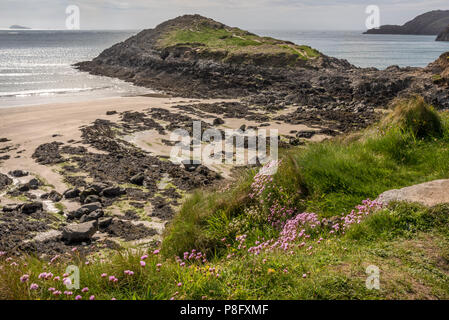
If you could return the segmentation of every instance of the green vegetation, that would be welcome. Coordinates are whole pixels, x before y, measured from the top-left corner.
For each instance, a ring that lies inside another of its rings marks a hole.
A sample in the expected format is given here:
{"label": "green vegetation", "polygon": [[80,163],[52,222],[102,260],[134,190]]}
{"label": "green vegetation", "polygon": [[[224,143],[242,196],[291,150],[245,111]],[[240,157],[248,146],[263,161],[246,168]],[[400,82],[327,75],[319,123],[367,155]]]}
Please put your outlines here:
{"label": "green vegetation", "polygon": [[[254,170],[245,171],[239,180],[226,189],[215,191],[197,191],[187,199],[167,230],[161,252],[139,252],[128,250],[107,253],[87,259],[82,253],[74,252],[70,258],[58,258],[52,263],[31,257],[16,257],[8,261],[0,255],[0,299],[72,299],[78,294],[87,300],[92,294],[98,299],[376,299],[449,299],[449,204],[428,208],[416,204],[392,203],[387,208],[363,199],[374,199],[383,191],[449,176],[449,114],[437,112],[418,98],[397,101],[393,112],[377,125],[351,136],[291,149],[283,153],[277,173],[273,177],[260,175]],[[78,290],[68,297],[61,293],[66,290],[60,282],[38,279],[38,275],[45,271],[61,276],[69,263],[80,266],[81,288],[89,287],[88,294]],[[380,290],[368,290],[365,284],[367,277],[366,268],[372,265],[380,268]],[[51,286],[62,292],[56,296],[47,290]],[[30,276],[23,284],[19,280],[25,274]],[[39,285],[38,290],[29,290],[32,283]],[[117,282],[109,281],[109,276],[117,277]]]}
{"label": "green vegetation", "polygon": [[216,56],[229,61],[233,61],[236,57],[252,55],[256,56],[262,54],[274,56],[279,55],[293,56],[297,60],[304,60],[315,59],[321,55],[318,51],[307,46],[299,46],[289,42],[282,41],[268,37],[260,37],[256,35],[237,28],[224,28],[211,27],[206,25],[192,26],[188,29],[175,29],[168,33],[159,40],[158,46],[162,48],[177,46],[190,46],[196,48],[198,54],[203,55]]}

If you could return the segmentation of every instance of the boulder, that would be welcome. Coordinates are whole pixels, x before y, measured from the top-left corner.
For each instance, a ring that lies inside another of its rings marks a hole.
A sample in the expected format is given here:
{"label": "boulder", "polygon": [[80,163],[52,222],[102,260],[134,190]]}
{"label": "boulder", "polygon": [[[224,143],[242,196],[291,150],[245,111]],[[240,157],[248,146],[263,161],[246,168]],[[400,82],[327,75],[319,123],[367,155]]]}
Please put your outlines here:
{"label": "boulder", "polygon": [[382,202],[386,204],[395,201],[399,201],[412,202],[419,203],[426,206],[432,206],[440,204],[449,203],[449,178],[444,180],[437,180],[408,187],[400,189],[396,189],[387,191],[383,193],[378,197],[378,201]]}
{"label": "boulder", "polygon": [[76,188],[66,190],[63,194],[65,199],[72,199],[78,197],[80,194],[80,190]]}
{"label": "boulder", "polygon": [[20,209],[22,214],[30,214],[34,213],[38,211],[42,211],[43,210],[43,206],[42,202],[33,202],[29,203],[26,203],[22,205]]}
{"label": "boulder", "polygon": [[89,241],[98,229],[98,225],[97,221],[90,221],[85,223],[75,224],[71,224],[65,227],[62,232],[62,239],[70,243],[77,243],[87,241]]}

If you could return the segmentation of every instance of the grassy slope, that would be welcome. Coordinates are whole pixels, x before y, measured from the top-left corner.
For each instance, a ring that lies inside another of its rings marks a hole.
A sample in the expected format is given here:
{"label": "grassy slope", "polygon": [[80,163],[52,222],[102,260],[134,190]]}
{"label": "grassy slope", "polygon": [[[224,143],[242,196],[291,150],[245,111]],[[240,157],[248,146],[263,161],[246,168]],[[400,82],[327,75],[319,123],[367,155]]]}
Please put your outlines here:
{"label": "grassy slope", "polygon": [[255,55],[260,54],[268,54],[272,55],[283,54],[294,55],[300,60],[314,59],[321,55],[318,51],[307,46],[301,46],[267,37],[260,37],[237,28],[227,28],[219,29],[201,25],[199,26],[193,26],[188,29],[177,29],[170,32],[160,39],[158,43],[159,47],[168,47],[180,45],[189,45],[198,48],[199,51],[207,51],[211,52],[218,51],[225,51],[232,55],[241,54]]}
{"label": "grassy slope", "polygon": [[[139,264],[141,253],[123,251],[104,258],[107,263],[91,257],[89,266],[77,252],[51,264],[29,257],[17,257],[7,262],[4,257],[0,257],[0,298],[18,299],[39,298],[56,298],[47,292],[50,286],[64,290],[60,282],[39,280],[36,275],[45,270],[61,276],[67,264],[78,264],[81,269],[81,286],[91,290],[82,294],[85,299],[92,294],[101,299],[251,299],[416,299],[449,298],[449,206],[426,208],[412,204],[394,204],[368,216],[359,224],[354,224],[344,233],[331,234],[325,225],[307,231],[310,235],[306,246],[292,246],[287,250],[263,251],[258,255],[248,253],[247,248],[254,245],[256,240],[277,238],[281,230],[268,223],[269,208],[276,202],[283,206],[295,207],[297,211],[286,219],[304,210],[315,210],[319,217],[329,217],[348,212],[364,198],[375,197],[384,190],[449,176],[449,115],[441,113],[442,121],[419,98],[409,102],[399,103],[395,113],[381,124],[355,136],[291,150],[285,154],[281,165],[272,182],[263,183],[266,187],[259,197],[249,197],[255,173],[250,171],[226,191],[207,193],[199,191],[187,200],[168,230],[161,254],[149,256],[144,267]],[[181,267],[172,256],[194,248],[208,253],[208,263],[188,262]],[[380,290],[369,290],[365,287],[366,269],[370,264],[380,267]],[[120,278],[116,285],[99,276],[103,272]],[[20,283],[19,276],[29,274],[31,279],[25,284]],[[34,292],[28,289],[31,282],[39,284],[40,288]],[[248,237],[240,244],[234,237],[244,234]],[[124,275],[124,271],[129,269],[136,273],[132,276]],[[19,266],[10,266],[14,260]]]}

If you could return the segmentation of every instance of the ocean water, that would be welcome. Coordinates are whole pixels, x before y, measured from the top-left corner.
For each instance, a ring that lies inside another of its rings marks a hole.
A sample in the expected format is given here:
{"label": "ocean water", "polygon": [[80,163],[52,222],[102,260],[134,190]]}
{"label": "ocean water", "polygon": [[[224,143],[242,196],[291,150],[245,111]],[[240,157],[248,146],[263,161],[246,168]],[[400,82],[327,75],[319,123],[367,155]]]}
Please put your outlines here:
{"label": "ocean water", "polygon": [[[150,89],[140,88],[116,79],[91,75],[75,70],[71,65],[77,62],[93,59],[103,50],[116,43],[124,40],[138,31],[43,31],[31,30],[15,31],[5,30],[0,32],[0,107],[72,101],[95,98],[135,95],[151,93]],[[328,55],[346,59],[353,64],[362,67],[375,67],[381,69],[391,65],[422,67],[435,60],[441,54],[449,50],[449,42],[435,42],[435,36],[371,35],[363,35],[361,31],[286,31],[252,30],[259,34],[292,41],[296,43],[309,45]]]}
{"label": "ocean water", "polygon": [[137,32],[129,31],[125,32],[97,31],[42,31],[27,30],[23,31],[0,31],[0,107],[48,103],[77,101],[85,99],[130,95],[152,92],[150,89],[140,88],[119,80],[106,77],[94,76],[76,70],[71,66],[77,62],[89,60],[97,56],[103,50],[118,42],[123,41]]}
{"label": "ocean water", "polygon": [[435,42],[436,36],[392,35],[364,35],[362,31],[285,31],[253,30],[258,34],[291,41],[298,44],[308,45],[322,52],[327,55],[339,58],[346,59],[353,64],[360,67],[375,67],[379,69],[384,69],[392,65],[397,65],[401,67],[425,67],[431,62],[435,61],[442,53],[449,51],[449,42]]}

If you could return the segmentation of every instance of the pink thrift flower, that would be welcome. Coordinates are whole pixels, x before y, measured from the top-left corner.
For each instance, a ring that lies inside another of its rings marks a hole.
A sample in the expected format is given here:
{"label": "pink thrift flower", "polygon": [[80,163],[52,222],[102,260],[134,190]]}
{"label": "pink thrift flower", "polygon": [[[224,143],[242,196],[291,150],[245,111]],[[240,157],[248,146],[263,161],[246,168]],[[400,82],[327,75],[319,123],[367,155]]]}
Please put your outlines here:
{"label": "pink thrift flower", "polygon": [[47,290],[50,292],[54,292],[56,289],[52,287]]}
{"label": "pink thrift flower", "polygon": [[24,274],[24,275],[20,277],[20,281],[23,283],[28,281],[29,280],[29,276],[28,274]]}
{"label": "pink thrift flower", "polygon": [[95,296],[93,295],[91,295],[89,299],[90,300],[95,300]]}
{"label": "pink thrift flower", "polygon": [[140,265],[143,267],[147,266],[145,265],[147,264],[143,261],[140,261]]}
{"label": "pink thrift flower", "polygon": [[157,249],[153,251],[154,256],[155,255],[159,254],[160,250],[158,249]]}
{"label": "pink thrift flower", "polygon": [[180,283],[177,284],[178,287],[181,287],[182,285],[181,281]]}
{"label": "pink thrift flower", "polygon": [[106,273],[102,273],[101,276],[103,278],[107,277],[107,274]]}
{"label": "pink thrift flower", "polygon": [[36,284],[34,283],[30,285],[30,290],[36,290],[40,287]]}
{"label": "pink thrift flower", "polygon": [[303,276],[301,277],[306,278],[307,276],[307,274],[303,274]]}
{"label": "pink thrift flower", "polygon": [[85,293],[89,291],[89,289],[90,288],[86,287],[81,290],[84,294]]}
{"label": "pink thrift flower", "polygon": [[146,260],[148,257],[148,255],[143,255],[141,258],[141,260]]}
{"label": "pink thrift flower", "polygon": [[75,300],[82,300],[82,296],[81,295],[77,295],[75,298]]}

